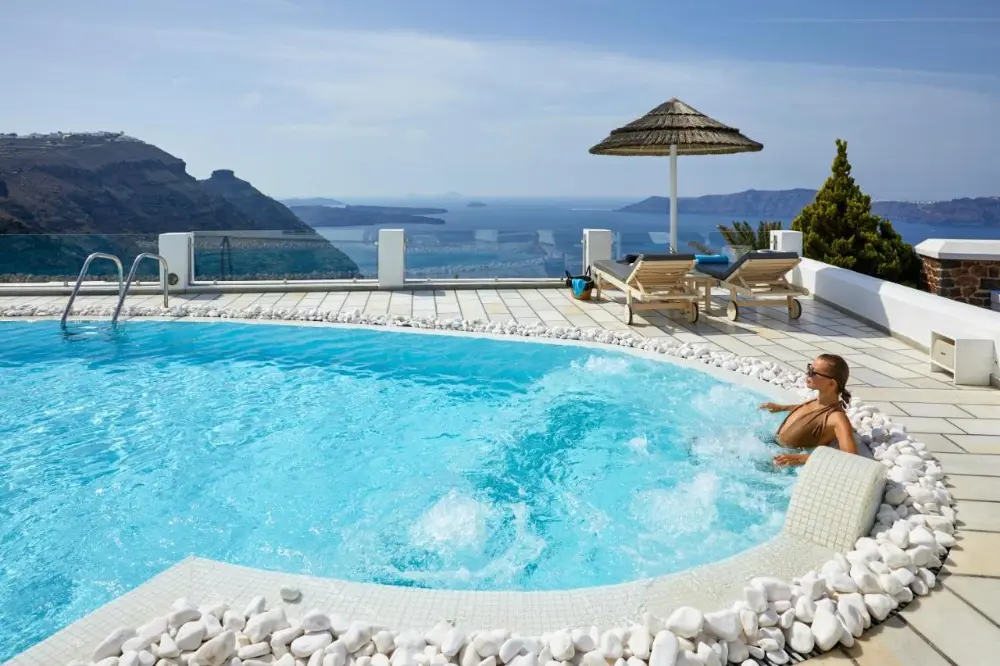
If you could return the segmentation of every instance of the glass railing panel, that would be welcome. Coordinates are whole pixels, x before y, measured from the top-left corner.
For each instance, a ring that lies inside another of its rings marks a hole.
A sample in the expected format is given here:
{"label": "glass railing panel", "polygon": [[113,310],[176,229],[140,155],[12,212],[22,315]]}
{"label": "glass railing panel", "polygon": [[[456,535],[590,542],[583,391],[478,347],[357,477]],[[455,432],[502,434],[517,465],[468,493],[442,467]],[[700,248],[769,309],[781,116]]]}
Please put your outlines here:
{"label": "glass railing panel", "polygon": [[311,280],[348,280],[377,278],[377,230],[370,228],[325,228],[314,232],[268,231],[238,231],[194,232],[193,251],[193,277],[196,282],[238,281]]}
{"label": "glass railing panel", "polygon": [[[126,274],[136,255],[145,252],[158,252],[158,234],[0,234],[0,283],[74,283],[88,255],[95,252],[113,254],[121,259]],[[86,281],[118,281],[117,269],[112,262],[105,260],[94,260],[88,271]],[[155,262],[150,261],[141,263],[136,279],[140,282],[159,280],[159,270]]]}
{"label": "glass railing panel", "polygon": [[[618,259],[628,255],[669,253],[669,231],[619,231],[612,234],[613,255]],[[678,253],[723,253],[729,255],[741,255],[746,248],[733,248],[728,245],[722,235],[715,230],[706,234],[691,231],[682,231],[678,237]]]}
{"label": "glass railing panel", "polygon": [[[615,256],[619,258],[629,254],[656,253],[669,253],[669,247],[670,235],[668,231],[621,231],[613,233],[613,248]],[[719,233],[714,231],[706,234],[690,231],[683,231],[678,234],[678,253],[722,252],[727,246],[724,239]]]}
{"label": "glass railing panel", "polygon": [[573,274],[579,273],[582,261],[582,230],[406,230],[406,279],[539,279],[564,277],[567,270]]}

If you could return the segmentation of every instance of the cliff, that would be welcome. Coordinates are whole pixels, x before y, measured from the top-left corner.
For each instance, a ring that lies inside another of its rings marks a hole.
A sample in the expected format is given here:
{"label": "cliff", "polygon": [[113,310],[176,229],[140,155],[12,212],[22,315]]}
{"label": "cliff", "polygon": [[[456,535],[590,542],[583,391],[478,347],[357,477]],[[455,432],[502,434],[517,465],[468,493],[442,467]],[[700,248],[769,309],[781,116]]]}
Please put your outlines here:
{"label": "cliff", "polygon": [[918,223],[937,224],[949,224],[959,226],[981,226],[1000,227],[1000,197],[976,197],[923,203],[892,201],[873,202],[873,212],[884,217]]}
{"label": "cliff", "polygon": [[[684,214],[693,214],[785,218],[795,217],[802,208],[813,200],[816,191],[807,189],[793,189],[774,191],[750,190],[738,193],[719,195],[707,195],[699,197],[678,197],[678,212]],[[669,210],[669,197],[653,196],[634,204],[621,208],[621,212],[658,213],[666,214]]]}
{"label": "cliff", "polygon": [[154,234],[175,231],[278,228],[307,230],[306,226],[296,220],[271,220],[264,216],[249,216],[224,199],[209,192],[187,172],[183,161],[156,147],[137,140],[108,139],[106,135],[55,135],[50,137],[11,138],[0,136],[0,178],[6,185],[7,195],[0,200],[0,232],[107,234],[116,233]]}
{"label": "cliff", "polygon": [[[285,205],[265,195],[254,187],[247,181],[237,178],[232,170],[215,170],[209,179],[198,181],[206,191],[229,202],[243,214],[256,223],[266,224],[268,230],[290,230],[307,231],[308,227]],[[262,227],[248,227],[248,229],[256,229]]]}
{"label": "cliff", "polygon": [[[792,219],[813,199],[816,191],[805,189],[792,189],[773,191],[750,190],[729,194],[678,198],[678,213],[730,216],[736,219],[746,217]],[[875,201],[871,204],[873,213],[887,218],[916,223],[953,225],[1000,226],[1000,197],[979,197],[932,202]],[[669,198],[655,196],[619,209],[624,212],[667,214],[669,209]]]}
{"label": "cliff", "polygon": [[[140,251],[154,251],[158,233],[181,231],[273,230],[315,235],[311,228],[282,206],[229,173],[200,182],[187,173],[184,161],[154,146],[117,133],[59,134],[25,136],[0,135],[0,275],[10,279],[56,278],[75,277],[85,256],[93,251],[114,252],[127,262]],[[336,264],[337,272],[357,273],[357,265],[327,242],[323,266]],[[271,265],[276,272],[282,267]]]}

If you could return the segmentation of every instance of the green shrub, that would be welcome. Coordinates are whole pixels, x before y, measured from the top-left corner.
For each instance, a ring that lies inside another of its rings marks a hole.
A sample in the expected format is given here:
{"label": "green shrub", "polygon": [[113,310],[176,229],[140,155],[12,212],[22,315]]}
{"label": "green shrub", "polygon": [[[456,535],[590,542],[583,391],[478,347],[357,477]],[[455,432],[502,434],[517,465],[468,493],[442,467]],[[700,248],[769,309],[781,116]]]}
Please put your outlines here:
{"label": "green shrub", "polygon": [[[770,231],[782,229],[783,223],[779,221],[759,221],[756,231],[747,221],[733,221],[732,226],[718,225],[718,230],[728,246],[736,248],[744,248],[749,251],[766,249],[770,248]],[[709,254],[716,253],[708,245],[695,241],[690,241],[689,246],[702,253]]]}
{"label": "green shrub", "polygon": [[847,154],[847,142],[837,139],[837,155],[833,162],[831,175],[817,193],[813,202],[805,207],[792,222],[792,229],[803,233],[803,253],[805,257],[882,279],[914,287],[920,286],[920,261],[912,246],[904,241],[888,220],[871,213],[871,197],[864,194],[851,175],[851,168]]}

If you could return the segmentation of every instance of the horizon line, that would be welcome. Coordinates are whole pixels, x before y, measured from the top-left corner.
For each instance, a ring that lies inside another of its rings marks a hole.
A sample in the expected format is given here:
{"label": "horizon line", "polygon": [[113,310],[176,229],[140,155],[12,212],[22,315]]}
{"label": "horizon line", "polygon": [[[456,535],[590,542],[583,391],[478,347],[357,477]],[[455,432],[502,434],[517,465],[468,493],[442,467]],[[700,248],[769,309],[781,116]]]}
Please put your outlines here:
{"label": "horizon line", "polygon": [[[656,194],[648,195],[563,195],[557,194],[535,195],[499,195],[417,194],[402,194],[334,195],[305,195],[285,196],[267,195],[280,202],[301,199],[332,199],[348,205],[347,199],[366,200],[382,199],[387,200],[424,199],[440,201],[452,200],[458,202],[485,200],[618,200],[623,199],[640,201],[652,198],[670,199],[669,195]],[[972,196],[957,196],[946,199],[924,199],[872,198],[873,203],[893,202],[917,204],[950,202],[966,199],[1000,199],[1000,194],[989,194]],[[679,196],[678,199],[694,199],[711,196],[728,196],[753,192],[788,192],[799,190],[816,192],[819,188],[797,187],[775,189],[763,189],[751,188],[729,192]]]}

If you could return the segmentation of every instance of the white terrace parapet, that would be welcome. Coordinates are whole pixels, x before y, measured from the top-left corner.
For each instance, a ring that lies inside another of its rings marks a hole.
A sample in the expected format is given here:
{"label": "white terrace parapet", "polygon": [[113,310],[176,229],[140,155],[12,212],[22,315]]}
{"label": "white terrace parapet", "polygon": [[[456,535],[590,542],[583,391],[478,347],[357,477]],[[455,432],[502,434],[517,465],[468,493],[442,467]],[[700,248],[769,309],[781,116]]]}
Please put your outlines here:
{"label": "white terrace parapet", "polygon": [[995,261],[1000,262],[1000,240],[945,239],[928,239],[913,247],[920,256],[941,260],[972,260]]}
{"label": "white terrace parapet", "polygon": [[817,298],[856,316],[895,336],[908,341],[926,350],[930,350],[932,333],[936,331],[945,333],[952,338],[975,338],[993,340],[994,354],[991,373],[995,381],[1000,375],[997,359],[1000,354],[1000,313],[921,291],[813,260],[804,258],[798,267],[790,273],[789,278],[792,283],[805,288]]}

